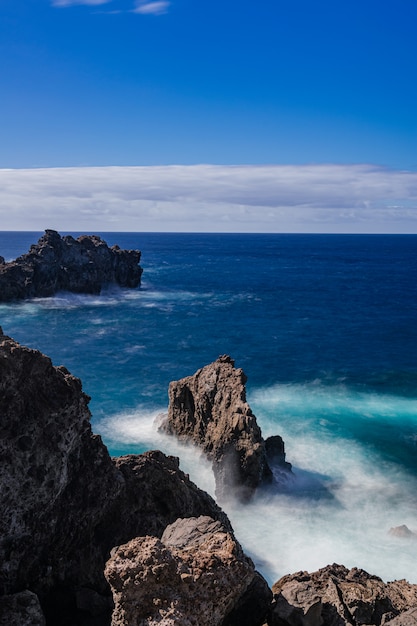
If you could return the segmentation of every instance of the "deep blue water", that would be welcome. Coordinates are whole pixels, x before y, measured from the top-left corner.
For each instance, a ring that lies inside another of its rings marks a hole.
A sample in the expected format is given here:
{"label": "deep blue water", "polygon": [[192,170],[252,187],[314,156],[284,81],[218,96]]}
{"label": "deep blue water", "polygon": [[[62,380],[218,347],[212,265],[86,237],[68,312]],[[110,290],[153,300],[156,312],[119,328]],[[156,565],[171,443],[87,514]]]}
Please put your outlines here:
{"label": "deep blue water", "polygon": [[[91,397],[93,429],[101,434],[113,454],[142,451],[153,446],[181,456],[182,465],[199,485],[211,490],[211,475],[195,454],[158,435],[153,426],[154,415],[166,409],[168,382],[189,375],[221,354],[229,353],[248,375],[248,400],[265,435],[279,433],[285,438],[288,460],[293,463],[296,481],[287,494],[262,495],[245,510],[226,507],[240,539],[269,580],[298,569],[313,569],[334,561],[363,567],[384,578],[405,577],[417,583],[417,543],[400,542],[386,534],[390,527],[404,524],[417,529],[417,235],[287,235],[102,233],[107,243],[142,250],[143,283],[139,290],[109,289],[99,297],[60,294],[52,298],[0,306],[0,324],[5,332],[22,343],[41,350],[83,380],[83,388]],[[42,233],[0,233],[0,254],[8,260],[27,251]]]}

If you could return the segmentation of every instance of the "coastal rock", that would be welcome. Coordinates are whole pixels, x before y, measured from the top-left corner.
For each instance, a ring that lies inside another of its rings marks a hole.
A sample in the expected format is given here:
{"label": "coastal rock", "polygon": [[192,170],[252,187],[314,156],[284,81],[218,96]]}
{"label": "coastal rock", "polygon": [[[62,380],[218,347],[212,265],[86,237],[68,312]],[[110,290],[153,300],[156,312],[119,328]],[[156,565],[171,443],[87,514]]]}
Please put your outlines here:
{"label": "coastal rock", "polygon": [[403,626],[414,623],[417,605],[417,585],[412,585],[403,580],[385,583],[379,578],[357,568],[349,570],[341,565],[333,564],[312,573],[300,572],[283,577],[273,586],[274,604],[269,622],[270,626],[377,626],[388,624]]}
{"label": "coastal rock", "polygon": [[[252,563],[244,554],[241,547],[230,532],[218,521],[206,516],[179,519],[173,524],[167,527],[161,539],[149,536],[137,538],[115,549],[106,565],[105,574],[112,588],[115,605],[111,626],[131,624],[170,626],[176,624],[184,626],[219,626],[226,623],[230,626],[259,626],[263,623],[271,601],[271,594],[265,582],[264,607],[255,615],[250,610],[250,599],[245,595],[256,577],[261,578],[255,571]],[[243,596],[247,607],[246,620],[243,611],[237,622],[231,615]]]}
{"label": "coastal rock", "polygon": [[0,596],[0,626],[46,626],[45,618],[36,594],[26,590],[12,595]]}
{"label": "coastal rock", "polygon": [[38,243],[31,246],[29,252],[8,263],[0,261],[0,301],[5,302],[34,297],[48,297],[61,290],[90,294],[99,294],[103,286],[112,283],[125,287],[136,287],[140,284],[142,269],[139,265],[141,254],[138,250],[122,250],[117,246],[110,247],[100,237],[83,235],[76,239],[69,235],[62,237],[55,230],[46,230],[44,235],[39,239]]}
{"label": "coastal rock", "polygon": [[242,369],[234,368],[234,362],[229,355],[222,355],[215,362],[200,369],[194,375],[171,383],[169,387],[169,407],[167,417],[160,426],[161,430],[198,445],[212,462],[216,483],[216,494],[220,501],[232,495],[243,501],[248,500],[261,483],[272,480],[272,473],[267,460],[266,447],[254,414],[246,400],[246,376]]}
{"label": "coastal rock", "polygon": [[[168,456],[159,451],[149,451],[139,455],[129,455],[113,459],[114,464],[123,478],[124,488],[119,498],[114,520],[113,545],[124,543],[131,538],[142,535],[152,535],[160,538],[167,525],[172,524],[177,518],[208,515],[221,522],[228,531],[232,532],[231,524],[226,515],[209,494],[198,488],[179,467],[179,458]],[[123,533],[118,532],[118,528],[123,529]]]}
{"label": "coastal rock", "polygon": [[0,483],[2,487],[0,501],[0,594],[12,594],[27,588],[37,594],[51,616],[60,608],[55,605],[56,591],[59,587],[59,604],[76,604],[72,597],[72,590],[79,587],[93,587],[99,592],[109,592],[102,572],[110,546],[97,540],[101,526],[111,515],[123,488],[123,479],[112,462],[100,438],[91,432],[87,395],[82,392],[81,382],[62,367],[54,367],[49,358],[37,351],[22,346],[0,332]]}
{"label": "coastal rock", "polygon": [[23,347],[0,330],[0,559],[0,596],[10,596],[26,589],[38,595],[48,625],[89,624],[81,617],[102,615],[97,624],[109,623],[112,604],[110,590],[104,576],[104,567],[113,546],[126,542],[139,535],[152,533],[160,537],[165,527],[181,515],[210,515],[230,527],[225,515],[210,496],[197,488],[179,468],[177,459],[155,452],[112,460],[100,437],[92,433],[90,424],[89,397],[82,391],[81,382],[62,367],[54,367],[49,358],[37,351]]}

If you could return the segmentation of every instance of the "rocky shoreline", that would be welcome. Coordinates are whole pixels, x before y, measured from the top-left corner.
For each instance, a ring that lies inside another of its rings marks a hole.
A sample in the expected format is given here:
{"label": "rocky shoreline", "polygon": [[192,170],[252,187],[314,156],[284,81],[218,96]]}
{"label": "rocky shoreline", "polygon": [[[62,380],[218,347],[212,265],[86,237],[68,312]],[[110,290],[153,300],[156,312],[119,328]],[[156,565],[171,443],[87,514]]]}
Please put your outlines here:
{"label": "rocky shoreline", "polygon": [[69,235],[61,237],[58,232],[48,229],[36,244],[32,245],[29,252],[8,263],[0,255],[0,302],[7,302],[35,297],[48,297],[61,290],[87,294],[99,294],[104,286],[114,283],[123,287],[135,288],[140,285],[142,269],[139,265],[141,254],[139,250],[122,250],[117,246],[109,247],[106,242],[96,235],[82,235],[76,239]]}
{"label": "rocky shoreline", "polygon": [[[241,547],[227,516],[213,498],[195,485],[179,467],[179,459],[156,450],[112,459],[100,437],[91,431],[89,397],[83,392],[81,382],[63,366],[55,367],[48,357],[9,338],[0,330],[0,626],[384,626],[417,626],[417,586],[403,580],[386,583],[365,571],[333,563],[313,573],[299,572],[285,576],[270,587]],[[188,377],[170,383],[168,412],[158,425],[161,430],[199,447],[212,463],[218,502],[234,496],[244,507],[257,490],[270,486],[289,487],[294,476],[286,458],[284,444],[279,434],[265,440],[246,398],[246,375],[227,354]],[[27,254],[7,264],[0,256],[0,301],[49,296],[60,290],[97,294],[108,283],[137,288],[141,281],[140,251],[111,248],[97,236],[63,237],[49,229]],[[416,538],[405,526],[390,531],[406,540]]]}
{"label": "rocky shoreline", "polygon": [[[112,459],[100,438],[91,431],[88,401],[80,381],[40,352],[21,345],[0,331],[0,483],[2,487],[0,505],[0,626],[110,626],[133,625],[268,626],[410,625],[417,624],[417,586],[401,581],[387,583],[363,571],[333,564],[313,573],[301,572],[283,577],[270,589],[240,545],[224,512],[208,494],[198,488],[179,468],[179,459],[154,451]],[[231,357],[224,356],[192,376],[172,384],[168,420],[182,407],[195,426],[204,415],[206,427],[199,434],[209,451],[233,448],[247,458],[252,444],[256,461],[262,449],[262,464],[256,465],[259,478],[270,464],[257,422],[246,402],[243,371],[235,369]],[[210,434],[211,444],[207,446],[208,415],[214,416],[216,427]],[[192,401],[176,403],[185,388],[193,390]],[[291,472],[278,441],[278,455],[285,471]],[[222,428],[221,411],[229,415]],[[216,465],[223,455],[212,453]],[[206,379],[200,394],[197,382]]]}

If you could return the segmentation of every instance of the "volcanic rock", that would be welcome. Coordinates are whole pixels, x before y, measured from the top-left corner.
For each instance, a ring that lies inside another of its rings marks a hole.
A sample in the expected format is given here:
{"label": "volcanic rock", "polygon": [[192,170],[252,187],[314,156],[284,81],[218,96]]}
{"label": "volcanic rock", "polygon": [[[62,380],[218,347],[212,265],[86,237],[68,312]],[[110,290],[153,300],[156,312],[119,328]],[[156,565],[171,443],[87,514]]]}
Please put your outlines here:
{"label": "volcanic rock", "polygon": [[[111,626],[131,624],[170,626],[176,624],[183,626],[216,626],[226,624],[237,626],[257,626],[262,624],[269,607],[272,596],[265,581],[255,572],[252,562],[246,557],[237,541],[220,523],[206,516],[178,519],[174,524],[167,527],[161,539],[149,536],[137,538],[113,551],[111,559],[107,562],[105,574],[112,588],[115,605]],[[246,594],[256,577],[263,583],[263,610],[259,610],[259,595],[255,600]],[[235,606],[244,603],[246,610],[233,617]],[[256,616],[251,609],[251,604],[254,600],[257,606]]]}
{"label": "volcanic rock", "polygon": [[[159,429],[200,446],[212,463],[216,482],[216,494],[220,501],[232,495],[243,501],[248,500],[260,484],[272,480],[272,473],[267,460],[266,447],[254,414],[246,400],[246,391],[245,386],[247,379],[242,369],[234,368],[234,362],[229,355],[222,355],[215,362],[200,369],[192,376],[170,383],[168,414]],[[289,463],[286,469],[290,469]]]}
{"label": "volcanic rock", "polygon": [[349,570],[341,565],[333,564],[312,573],[300,572],[281,578],[272,588],[274,596],[274,605],[271,617],[268,622],[270,626],[353,626],[368,625],[377,626],[388,624],[403,626],[407,624],[415,624],[417,606],[417,585],[412,585],[404,580],[385,583],[379,578],[357,568]]}
{"label": "volcanic rock", "polygon": [[9,596],[28,590],[38,596],[48,624],[55,626],[74,623],[83,624],[81,616],[103,614],[101,624],[109,623],[112,602],[110,591],[103,572],[112,547],[130,540],[139,535],[152,533],[160,537],[166,526],[182,516],[209,515],[230,527],[226,517],[210,496],[197,488],[179,468],[178,460],[158,452],[148,452],[143,455],[122,457],[113,462],[99,436],[92,433],[90,424],[89,397],[82,391],[81,382],[62,367],[54,367],[50,359],[39,352],[20,345],[0,330],[0,596]]}
{"label": "volcanic rock", "polygon": [[82,392],[81,382],[62,367],[54,367],[50,359],[39,352],[22,346],[0,333],[0,482],[2,486],[0,505],[0,593],[10,593],[27,588],[42,593],[60,579],[97,584],[96,564],[102,550],[93,539],[96,527],[110,509],[123,488],[123,481],[113,464],[100,438],[92,434],[90,424],[89,397]]}
{"label": "volcanic rock", "polygon": [[[168,456],[159,451],[149,451],[139,455],[129,455],[112,459],[123,478],[124,488],[119,498],[116,517],[113,521],[113,545],[124,543],[129,539],[141,535],[150,535],[161,537],[167,525],[173,523],[178,518],[205,515],[209,515],[220,521],[228,531],[232,533],[232,527],[226,515],[209,495],[192,483],[187,475],[179,469],[179,458]],[[122,528],[124,533],[118,533],[118,528]]]}
{"label": "volcanic rock", "polygon": [[33,297],[48,297],[61,290],[90,294],[99,294],[103,286],[112,283],[125,287],[137,287],[140,283],[143,269],[138,265],[142,254],[137,250],[122,250],[117,246],[109,247],[106,242],[96,235],[83,235],[75,239],[69,235],[62,237],[55,230],[46,230],[44,235],[39,239],[38,243],[31,246],[29,252],[8,263],[0,256],[0,301],[4,302]]}
{"label": "volcanic rock", "polygon": [[45,618],[40,605],[38,597],[32,592],[26,590],[12,595],[0,596],[0,626],[45,626]]}

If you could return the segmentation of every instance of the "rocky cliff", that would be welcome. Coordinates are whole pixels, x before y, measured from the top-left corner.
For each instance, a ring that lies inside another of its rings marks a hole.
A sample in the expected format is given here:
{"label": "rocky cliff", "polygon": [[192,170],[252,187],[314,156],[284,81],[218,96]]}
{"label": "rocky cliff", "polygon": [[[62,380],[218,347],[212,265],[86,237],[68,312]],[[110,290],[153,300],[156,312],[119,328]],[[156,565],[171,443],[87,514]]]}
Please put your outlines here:
{"label": "rocky cliff", "polygon": [[[49,358],[14,341],[0,330],[0,626],[146,626],[286,626],[417,626],[417,586],[402,580],[387,583],[359,569],[333,565],[312,573],[301,572],[283,577],[271,590],[243,551],[224,512],[179,469],[179,460],[157,451],[111,459],[100,438],[91,431],[88,397],[82,390],[81,383],[63,367],[54,367]],[[241,386],[243,374],[231,372],[238,382],[230,393],[218,387],[220,405],[240,407],[243,416],[251,417]],[[278,437],[270,441],[271,454],[285,464],[282,440]],[[223,358],[213,369],[219,381],[223,380],[218,368],[234,369],[231,360]]]}
{"label": "rocky cliff", "polygon": [[[179,518],[207,516],[220,523],[225,533],[233,534],[229,521],[210,496],[196,487],[179,468],[178,460],[155,451],[136,456],[132,455],[112,460],[100,438],[91,431],[88,397],[82,390],[81,383],[63,367],[54,367],[49,358],[39,352],[20,345],[0,330],[0,617],[9,625],[42,624],[44,614],[47,624],[55,626],[67,625],[104,626],[109,623],[113,604],[109,586],[104,577],[104,567],[112,548],[141,536],[161,538],[166,527]],[[255,577],[253,565],[247,560],[246,565]]]}
{"label": "rocky cliff", "polygon": [[219,500],[234,496],[243,501],[248,500],[262,483],[272,481],[273,476],[267,456],[285,473],[291,472],[291,465],[285,461],[284,444],[279,436],[271,438],[270,442],[266,443],[263,438],[255,416],[246,400],[246,376],[241,368],[234,368],[234,362],[229,355],[222,355],[215,362],[200,369],[193,375],[171,383],[169,387],[169,402],[168,415],[160,426],[161,430],[193,443],[201,448],[212,462],[216,483],[216,495]]}
{"label": "rocky cliff", "polygon": [[110,247],[100,237],[83,235],[76,239],[69,235],[62,237],[55,230],[46,230],[44,235],[39,239],[38,243],[31,246],[29,252],[10,262],[5,262],[3,257],[0,257],[0,301],[5,302],[27,298],[50,296],[60,290],[65,290],[78,293],[98,294],[105,285],[115,283],[124,287],[136,287],[140,284],[142,269],[139,265],[141,254],[138,250],[122,250],[117,246]]}

